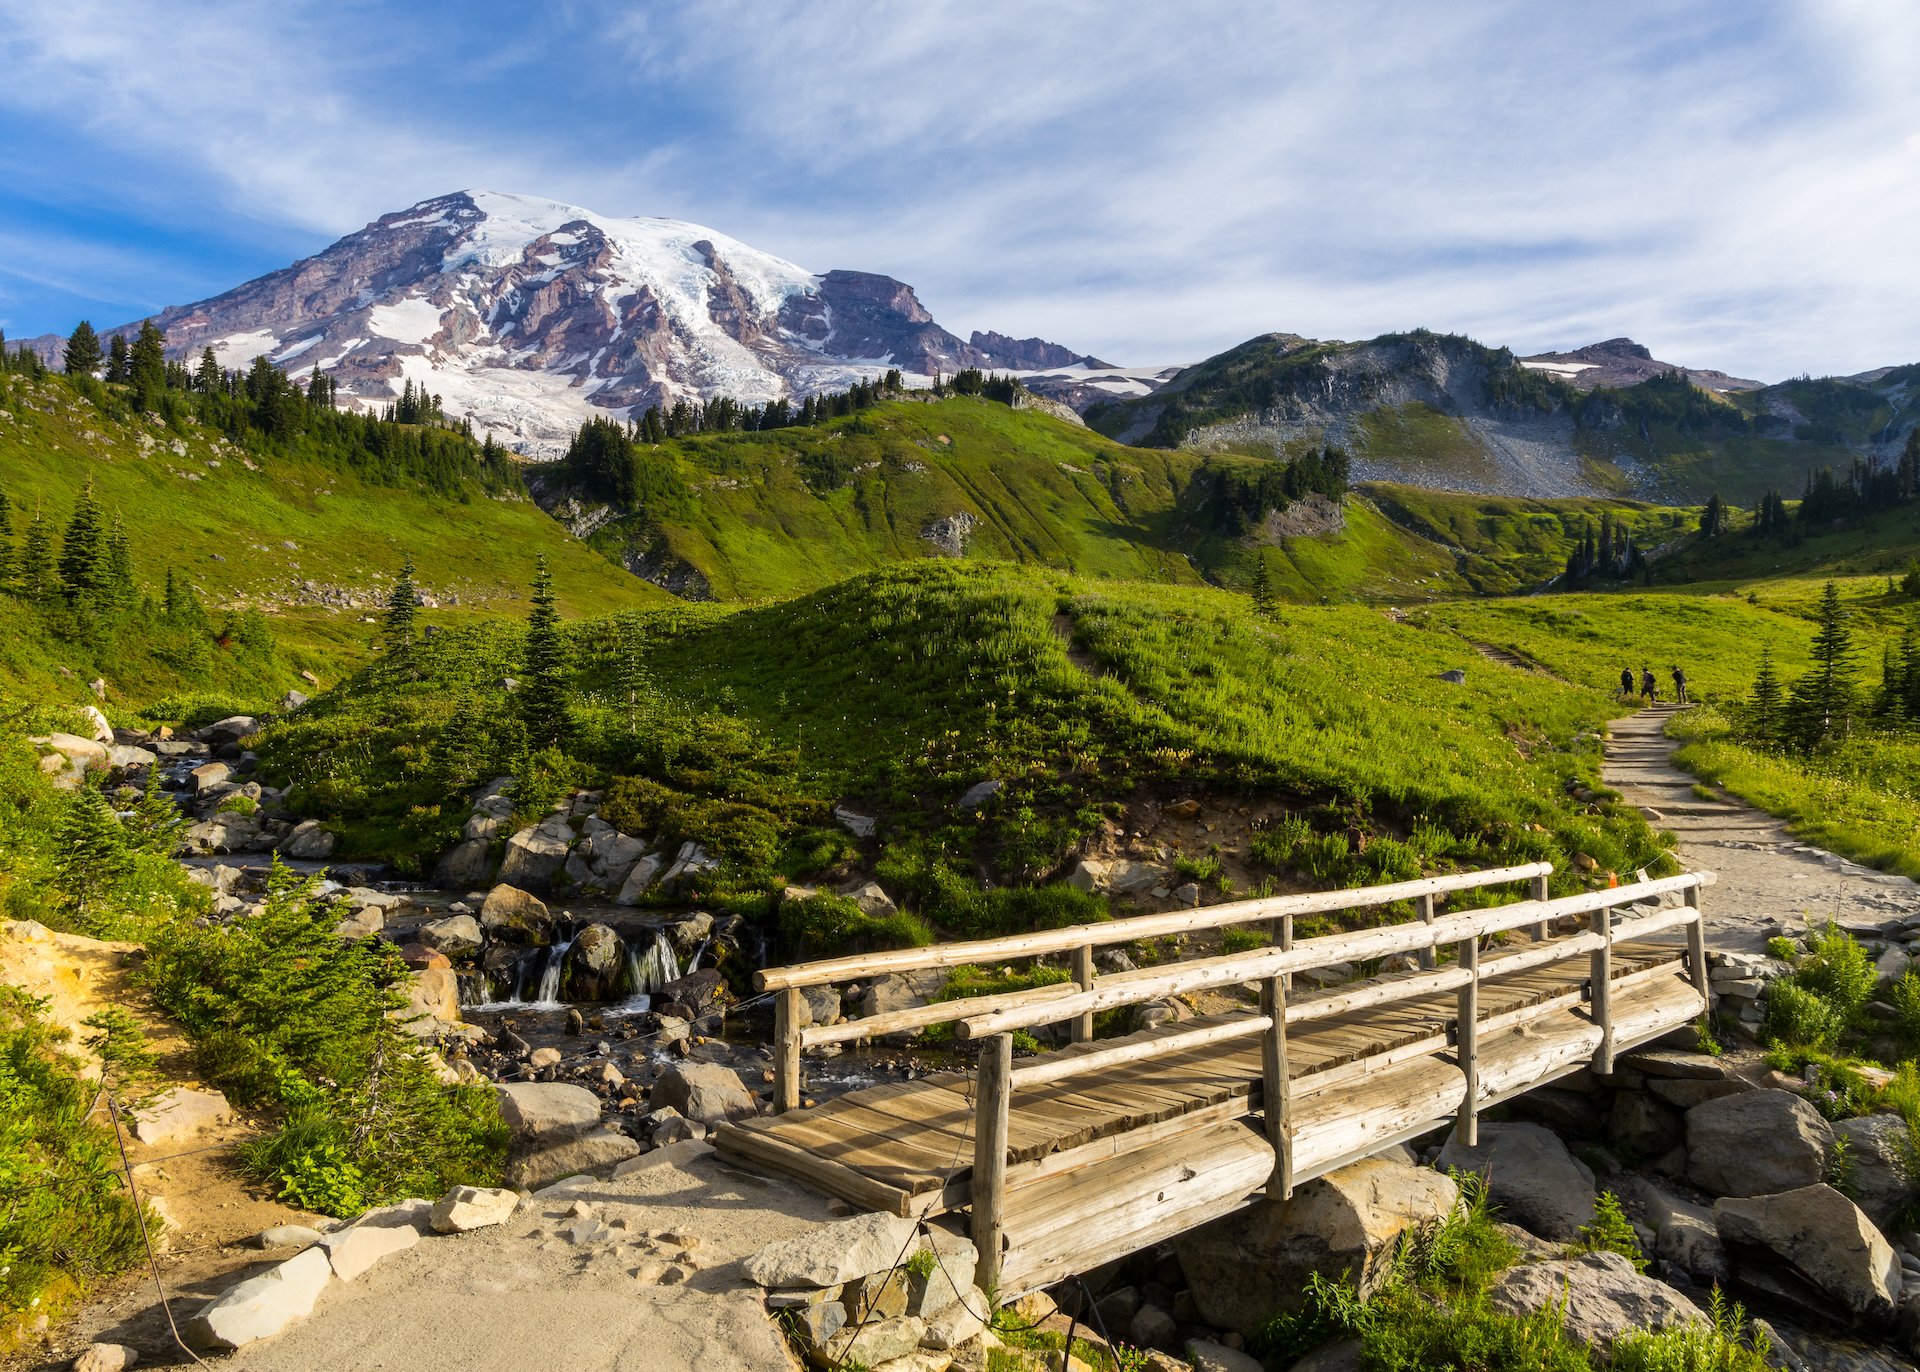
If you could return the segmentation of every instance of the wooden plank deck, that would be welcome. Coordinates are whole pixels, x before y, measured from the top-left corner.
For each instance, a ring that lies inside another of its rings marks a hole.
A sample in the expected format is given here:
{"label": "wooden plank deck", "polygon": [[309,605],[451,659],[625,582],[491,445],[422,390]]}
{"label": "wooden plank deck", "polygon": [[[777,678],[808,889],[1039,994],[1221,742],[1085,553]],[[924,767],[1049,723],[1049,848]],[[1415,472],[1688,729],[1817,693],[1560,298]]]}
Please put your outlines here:
{"label": "wooden plank deck", "polygon": [[[937,1213],[965,1204],[973,1157],[973,1073],[945,1072],[911,1082],[863,1089],[806,1109],[721,1126],[713,1142],[724,1156],[785,1173],[861,1207],[902,1214]],[[1036,1086],[1014,1086],[1009,1119],[1009,1187],[1039,1188],[1066,1178],[1082,1186],[1098,1172],[1117,1185],[1131,1150],[1193,1132],[1220,1144],[1233,1134],[1211,1132],[1261,1108],[1261,1045],[1256,1037],[1115,1066]],[[1289,1081],[1293,1082],[1294,1179],[1301,1182],[1345,1161],[1359,1140],[1381,1147],[1447,1118],[1464,1095],[1464,1078],[1445,1045],[1457,1004],[1453,993],[1439,993],[1293,1025],[1287,1031]],[[1515,1029],[1488,1028],[1479,1041],[1479,1096],[1489,1102],[1567,1072],[1592,1057],[1601,1033],[1579,1005],[1584,959],[1498,977],[1494,955],[1479,993],[1480,1023],[1560,1000],[1566,1007]],[[1687,1023],[1700,1012],[1699,996],[1682,977],[1675,945],[1621,943],[1612,950],[1611,979],[1616,984],[1671,962],[1674,975],[1641,976],[1613,992],[1612,1013],[1618,1047]],[[1208,1178],[1191,1204],[1204,1211],[1255,1170],[1253,1152],[1272,1150],[1262,1139],[1256,1151],[1238,1143],[1198,1172]],[[1038,1191],[1024,1190],[1008,1217],[1014,1255],[1022,1229],[1045,1218]],[[1057,1057],[1099,1051],[1125,1039],[1059,1049]],[[1189,1021],[1130,1037],[1137,1040],[1195,1028]],[[1116,1244],[1138,1236],[1115,1231]]]}

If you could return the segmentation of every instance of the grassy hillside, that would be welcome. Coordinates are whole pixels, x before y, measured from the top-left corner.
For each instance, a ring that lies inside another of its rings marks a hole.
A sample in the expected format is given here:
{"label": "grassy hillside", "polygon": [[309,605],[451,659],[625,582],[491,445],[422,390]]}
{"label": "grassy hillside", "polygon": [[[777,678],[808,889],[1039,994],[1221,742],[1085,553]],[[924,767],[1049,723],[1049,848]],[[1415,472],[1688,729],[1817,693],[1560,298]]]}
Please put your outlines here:
{"label": "grassy hillside", "polygon": [[518,613],[538,553],[549,557],[563,608],[572,614],[602,612],[666,600],[663,592],[607,564],[522,496],[490,494],[477,482],[453,492],[380,482],[354,470],[353,455],[309,446],[292,455],[239,446],[188,418],[170,425],[124,415],[124,405],[98,404],[62,378],[0,377],[0,487],[13,507],[11,540],[17,550],[34,511],[44,512],[57,536],[88,482],[106,510],[126,524],[138,587],[157,598],[169,570],[195,589],[219,622],[228,608],[255,607],[266,613],[282,652],[268,668],[220,657],[212,674],[167,663],[136,621],[108,634],[0,595],[0,684],[45,699],[78,699],[94,675],[105,675],[119,699],[136,704],[217,682],[226,690],[273,693],[298,684],[301,668],[330,681],[366,658],[378,606],[405,556],[413,556],[419,586],[441,606],[424,612],[427,622],[454,623],[478,614]]}
{"label": "grassy hillside", "polygon": [[[641,832],[701,839],[731,862],[728,891],[745,900],[853,856],[873,865],[901,901],[950,929],[1033,921],[1031,909],[980,913],[982,872],[1003,892],[1059,874],[1081,841],[1143,822],[1141,806],[1199,794],[1223,817],[1239,806],[1278,807],[1252,852],[1275,880],[1361,881],[1433,867],[1585,852],[1614,869],[1655,861],[1658,849],[1639,815],[1568,798],[1598,765],[1592,734],[1612,708],[1604,697],[1527,673],[1475,674],[1465,689],[1438,679],[1467,655],[1457,636],[1398,624],[1362,606],[1299,607],[1265,620],[1241,597],[1210,590],[1097,581],[1006,567],[935,563],[876,572],[798,599],[749,608],[688,607],[572,626],[577,710],[566,754],[541,764],[549,776],[606,786]],[[515,636],[444,635],[421,682],[373,669],[268,736],[268,763],[368,851],[437,853],[464,817],[461,788],[500,769],[515,744],[510,731],[476,733],[474,711]],[[614,686],[622,640],[635,645],[653,685],[635,706]],[[878,816],[879,839],[861,848],[836,831],[829,811],[840,801]],[[984,778],[1004,787],[979,813],[955,813],[955,799]],[[1206,880],[1205,846],[1189,854]]]}

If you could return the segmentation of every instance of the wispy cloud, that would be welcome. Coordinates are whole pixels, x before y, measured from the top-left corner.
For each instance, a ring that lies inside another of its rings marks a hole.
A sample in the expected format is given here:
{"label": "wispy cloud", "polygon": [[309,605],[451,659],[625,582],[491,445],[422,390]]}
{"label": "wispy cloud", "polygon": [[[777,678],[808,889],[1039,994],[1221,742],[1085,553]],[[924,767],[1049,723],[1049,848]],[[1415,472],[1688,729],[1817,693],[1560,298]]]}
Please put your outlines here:
{"label": "wispy cloud", "polygon": [[[1919,12],[1869,0],[1806,6],[1631,3],[1577,9],[1526,4],[1278,6],[1211,0],[1184,3],[747,3],[539,7],[210,4],[167,12],[81,0],[53,9],[0,0],[0,108],[83,149],[59,169],[67,196],[129,207],[116,252],[211,224],[199,271],[234,255],[233,280],[266,264],[233,249],[237,224],[311,249],[385,211],[466,184],[573,199],[604,211],[690,217],[810,266],[881,270],[911,281],[948,326],[1042,333],[1126,361],[1188,360],[1271,328],[1344,338],[1423,323],[1533,350],[1629,332],[1665,355],[1755,376],[1858,368],[1920,356],[1920,265],[1908,244],[1920,213]],[[40,273],[66,281],[86,275],[80,255]],[[154,257],[156,274],[181,273],[176,253]]]}

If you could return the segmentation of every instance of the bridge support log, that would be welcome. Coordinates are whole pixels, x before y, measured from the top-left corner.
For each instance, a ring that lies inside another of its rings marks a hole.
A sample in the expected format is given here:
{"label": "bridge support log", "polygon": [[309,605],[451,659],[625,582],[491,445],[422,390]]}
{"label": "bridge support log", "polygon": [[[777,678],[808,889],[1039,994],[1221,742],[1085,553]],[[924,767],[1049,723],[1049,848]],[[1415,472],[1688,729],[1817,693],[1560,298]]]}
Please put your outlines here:
{"label": "bridge support log", "polygon": [[1286,1037],[1286,1011],[1287,989],[1285,976],[1264,978],[1261,988],[1261,1011],[1271,1024],[1263,1037],[1263,1110],[1266,1137],[1274,1152],[1274,1169],[1267,1188],[1269,1198],[1288,1199],[1293,1193],[1291,1090]]}
{"label": "bridge support log", "polygon": [[775,1113],[783,1113],[798,1108],[802,1089],[801,1077],[802,1047],[800,1011],[803,1002],[801,988],[789,987],[777,993],[775,1001]]}
{"label": "bridge support log", "polygon": [[[1705,1014],[1711,1017],[1712,1007],[1704,928],[1704,911],[1699,911],[1688,929],[1688,971],[1694,988],[1702,998]],[[1695,896],[1696,904],[1703,904],[1697,890]]]}
{"label": "bridge support log", "polygon": [[[1551,899],[1549,874],[1541,874],[1532,879],[1532,899],[1538,902],[1545,903]],[[1532,926],[1532,935],[1536,943],[1545,942],[1550,935],[1550,921],[1543,921]]]}
{"label": "bridge support log", "polygon": [[[1425,925],[1433,926],[1436,916],[1436,897],[1431,893],[1420,896],[1416,902],[1419,918]],[[1423,970],[1434,970],[1437,964],[1437,948],[1430,943],[1420,951],[1418,957],[1419,966]]]}
{"label": "bridge support log", "polygon": [[1591,1016],[1601,1035],[1593,1060],[1593,1071],[1603,1075],[1611,1075],[1614,1067],[1614,1036],[1611,1011],[1612,974],[1611,969],[1612,937],[1612,911],[1602,907],[1592,913],[1592,932],[1600,938],[1599,945],[1590,953],[1590,1004]]}
{"label": "bridge support log", "polygon": [[[1089,942],[1076,948],[1073,953],[1073,978],[1082,992],[1091,992],[1094,988],[1095,969],[1093,945]],[[1094,1037],[1094,1014],[1090,1011],[1074,1018],[1071,1024],[1071,1041],[1075,1043],[1091,1042]]]}
{"label": "bridge support log", "polygon": [[983,1290],[993,1291],[999,1285],[1005,1224],[1005,1204],[1012,1077],[1012,1035],[999,1033],[986,1039],[979,1058],[975,1113],[975,1155],[970,1197],[972,1237],[979,1253],[974,1283]]}
{"label": "bridge support log", "polygon": [[1477,1119],[1479,1090],[1478,1067],[1478,1018],[1479,954],[1477,937],[1469,937],[1459,943],[1459,963],[1461,970],[1471,973],[1471,978],[1459,988],[1457,1006],[1457,1056],[1465,1087],[1457,1122],[1457,1133],[1462,1146],[1477,1147]]}

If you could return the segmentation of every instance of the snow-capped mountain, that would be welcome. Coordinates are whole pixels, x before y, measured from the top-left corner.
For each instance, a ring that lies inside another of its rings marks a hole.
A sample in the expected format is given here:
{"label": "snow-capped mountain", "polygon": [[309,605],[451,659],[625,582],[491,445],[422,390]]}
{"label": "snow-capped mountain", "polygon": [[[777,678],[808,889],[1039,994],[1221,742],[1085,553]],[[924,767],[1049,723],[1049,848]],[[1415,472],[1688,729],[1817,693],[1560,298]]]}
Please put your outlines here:
{"label": "snow-capped mountain", "polygon": [[526,453],[553,454],[588,415],[625,414],[647,404],[724,394],[752,403],[841,387],[891,367],[926,376],[971,367],[1013,369],[1109,365],[1042,340],[976,332],[967,342],[938,326],[907,284],[876,274],[837,270],[818,275],[702,226],[661,218],[608,218],[569,204],[474,189],[436,198],[384,217],[312,257],[199,304],[170,308],[157,317],[174,355],[192,359],[209,345],[225,367],[243,368],[262,355],[298,376],[316,366],[336,380],[343,400],[384,405],[409,379],[440,395],[446,409]]}

